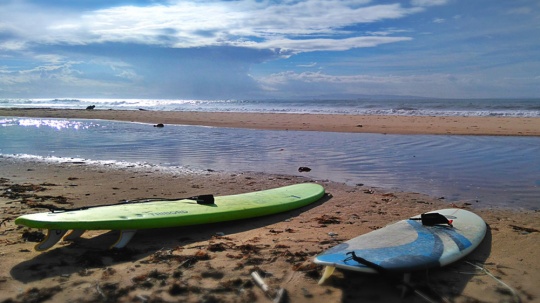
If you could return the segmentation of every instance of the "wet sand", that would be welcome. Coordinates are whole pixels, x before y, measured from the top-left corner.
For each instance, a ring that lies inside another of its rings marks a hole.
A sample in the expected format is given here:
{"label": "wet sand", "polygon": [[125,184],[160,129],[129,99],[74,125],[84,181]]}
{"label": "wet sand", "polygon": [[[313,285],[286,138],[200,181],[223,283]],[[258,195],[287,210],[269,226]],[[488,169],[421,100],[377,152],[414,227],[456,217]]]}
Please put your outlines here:
{"label": "wet sand", "polygon": [[[312,181],[302,177],[246,173],[234,174],[209,171],[202,175],[166,174],[150,168],[131,168],[95,167],[84,162],[42,163],[2,157],[0,161],[1,250],[0,255],[0,302],[271,302],[251,278],[250,273],[256,269],[273,291],[285,287],[289,302],[426,302],[414,292],[401,299],[401,290],[379,276],[338,271],[322,285],[316,285],[323,268],[312,264],[313,256],[341,242],[419,213],[449,207],[464,207],[482,216],[488,225],[488,234],[479,248],[462,260],[443,268],[413,274],[412,281],[416,289],[428,295],[435,302],[538,302],[540,298],[539,212],[496,209],[475,209],[475,205],[462,202],[453,203],[416,193],[390,192],[375,188],[319,181],[328,194],[320,201],[298,210],[266,217],[218,224],[140,231],[125,249],[114,251],[106,248],[116,241],[117,234],[103,231],[90,231],[74,242],[61,242],[47,252],[34,252],[33,247],[45,231],[16,226],[13,222],[18,215],[46,211],[45,206],[73,207],[113,203],[126,199],[161,197],[169,198],[211,193],[217,195],[241,193]],[[154,123],[171,123],[190,124],[171,113],[139,112],[47,110],[42,116],[50,116],[135,121]],[[257,128],[266,116],[240,114],[244,122],[236,126]],[[228,114],[203,114],[217,126],[237,127],[227,120]],[[285,115],[289,129],[303,126],[291,116]],[[522,132],[535,123],[515,119]],[[21,110],[20,112],[40,116],[40,110]],[[312,117],[307,117],[304,123],[323,124]],[[14,116],[22,116],[18,111],[6,110]],[[355,130],[367,128],[352,125],[357,121],[348,126]],[[282,123],[277,123],[272,127],[284,127]],[[0,110],[0,116],[8,114]],[[510,132],[505,135],[521,135]]]}
{"label": "wet sand", "polygon": [[374,116],[314,114],[237,113],[209,112],[172,112],[140,110],[136,111],[98,110],[36,109],[0,109],[0,116],[39,117],[97,119],[139,122],[158,124],[202,125],[207,126],[281,130],[329,131],[334,132],[380,133],[395,134],[486,135],[521,136],[540,136],[540,118],[490,117],[442,117],[420,116]]}

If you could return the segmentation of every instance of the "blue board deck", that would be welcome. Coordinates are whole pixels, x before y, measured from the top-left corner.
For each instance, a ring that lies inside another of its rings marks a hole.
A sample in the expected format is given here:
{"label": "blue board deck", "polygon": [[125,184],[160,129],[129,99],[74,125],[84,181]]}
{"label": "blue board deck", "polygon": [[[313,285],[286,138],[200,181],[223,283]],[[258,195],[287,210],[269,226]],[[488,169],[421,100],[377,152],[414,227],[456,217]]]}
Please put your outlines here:
{"label": "blue board deck", "polygon": [[[314,262],[321,265],[348,270],[371,273],[378,272],[377,266],[389,271],[406,272],[443,266],[456,261],[473,251],[482,241],[486,233],[486,225],[482,218],[472,212],[461,209],[444,209],[431,212],[441,214],[452,221],[453,226],[443,225],[427,226],[416,220],[406,219],[347,241],[329,249],[316,257]],[[354,251],[355,255],[375,264],[375,267],[362,264],[351,258],[350,252]]]}

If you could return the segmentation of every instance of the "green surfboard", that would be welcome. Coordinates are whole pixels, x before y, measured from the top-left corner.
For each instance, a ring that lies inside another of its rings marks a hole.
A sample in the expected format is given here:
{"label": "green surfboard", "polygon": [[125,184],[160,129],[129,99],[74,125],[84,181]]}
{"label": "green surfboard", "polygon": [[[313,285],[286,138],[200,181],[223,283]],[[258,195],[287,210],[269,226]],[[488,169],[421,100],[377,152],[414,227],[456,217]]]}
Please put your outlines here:
{"label": "green surfboard", "polygon": [[168,200],[162,200],[147,202],[129,203],[92,207],[86,209],[48,212],[24,215],[19,217],[15,220],[16,224],[33,228],[48,229],[47,238],[36,246],[36,250],[45,250],[51,247],[62,238],[68,230],[74,231],[63,239],[71,240],[80,236],[86,230],[122,230],[120,238],[112,247],[120,248],[126,245],[137,229],[144,229],[183,226],[212,223],[250,218],[279,213],[305,206],[318,200],[324,195],[324,189],[321,185],[312,183],[304,183],[266,190],[227,196],[218,196],[213,199],[213,203],[201,204],[192,199]]}

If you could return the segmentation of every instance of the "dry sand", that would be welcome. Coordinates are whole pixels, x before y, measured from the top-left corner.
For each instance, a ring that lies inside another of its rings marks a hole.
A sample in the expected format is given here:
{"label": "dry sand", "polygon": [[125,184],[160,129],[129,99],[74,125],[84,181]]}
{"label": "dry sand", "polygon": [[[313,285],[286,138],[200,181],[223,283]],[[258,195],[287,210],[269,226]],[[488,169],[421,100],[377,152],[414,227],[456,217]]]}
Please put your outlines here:
{"label": "dry sand", "polygon": [[[343,241],[404,218],[428,211],[452,206],[469,208],[482,216],[489,226],[487,235],[480,247],[464,259],[444,268],[413,274],[412,281],[417,289],[429,295],[434,302],[540,302],[539,212],[479,208],[465,203],[451,204],[442,200],[415,193],[386,192],[380,189],[326,182],[320,182],[329,194],[319,202],[295,211],[256,219],[200,226],[140,231],[124,250],[112,251],[106,249],[118,236],[112,232],[90,231],[77,241],[59,243],[49,251],[41,253],[32,249],[43,232],[13,225],[14,218],[22,214],[46,211],[39,205],[50,204],[65,207],[112,203],[125,199],[152,197],[182,197],[208,193],[219,195],[240,193],[311,181],[307,178],[261,174],[227,174],[210,171],[203,175],[166,174],[150,168],[127,168],[95,167],[83,162],[44,163],[5,158],[0,158],[0,206],[2,210],[1,239],[0,302],[271,302],[252,281],[249,273],[258,270],[272,289],[286,288],[289,302],[426,302],[419,296],[411,293],[402,299],[400,290],[377,275],[357,274],[339,271],[322,285],[317,285],[322,269],[311,262],[315,255]],[[173,113],[159,115],[154,112],[80,111],[47,110],[42,116],[54,116],[50,113],[65,113],[63,117],[98,118],[156,123],[188,123]],[[539,130],[538,119],[513,119],[508,125],[520,129],[505,135],[532,134]],[[275,122],[275,128],[288,123],[291,130],[302,126],[294,119],[305,118],[302,123],[322,124],[318,119],[304,115],[277,115],[285,118],[286,122]],[[235,126],[228,120],[236,114],[199,114],[219,126]],[[267,115],[240,114],[244,126],[256,128]],[[21,117],[19,112],[39,114],[38,110],[7,111]],[[350,131],[367,128],[370,124],[358,117],[366,127],[353,127]],[[0,116],[7,115],[5,110],[0,110]],[[332,118],[325,115],[321,121]]]}

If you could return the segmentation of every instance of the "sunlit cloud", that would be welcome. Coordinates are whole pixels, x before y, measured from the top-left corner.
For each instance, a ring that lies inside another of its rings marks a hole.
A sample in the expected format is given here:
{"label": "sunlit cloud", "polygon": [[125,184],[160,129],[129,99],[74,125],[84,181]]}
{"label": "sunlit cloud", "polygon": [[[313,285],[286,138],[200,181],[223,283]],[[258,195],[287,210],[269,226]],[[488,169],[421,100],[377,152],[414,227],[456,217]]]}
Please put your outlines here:
{"label": "sunlit cloud", "polygon": [[[458,90],[468,87],[489,86],[492,79],[473,74],[456,75],[447,73],[438,73],[426,75],[418,74],[401,76],[397,75],[356,75],[348,76],[327,74],[320,71],[314,72],[301,72],[287,71],[258,78],[257,80],[267,91],[294,94],[298,87],[323,95],[354,93],[373,94],[380,94],[383,87],[386,94],[413,95],[420,95],[438,97],[453,92],[455,97],[471,97],[470,92],[461,95]],[[518,81],[510,81],[506,83],[500,83],[499,93],[501,92],[518,83]],[[478,92],[474,97],[484,97],[486,92]]]}
{"label": "sunlit cloud", "polygon": [[[379,39],[359,37],[353,32],[344,28],[358,24],[399,18],[422,11],[414,7],[406,8],[399,4],[369,5],[367,1],[311,1],[285,2],[273,5],[248,1],[223,2],[219,1],[201,2],[180,1],[176,3],[145,6],[124,6],[85,12],[78,15],[73,13],[63,14],[56,12],[47,17],[51,12],[35,12],[28,7],[25,11],[22,6],[17,8],[15,14],[3,14],[6,31],[10,32],[13,37],[10,43],[4,43],[3,49],[21,49],[28,43],[84,45],[94,43],[131,43],[181,48],[227,45],[243,47],[287,49],[296,52],[323,50],[341,50],[349,48],[372,46],[382,43],[400,42],[407,39],[402,38],[390,39]],[[29,19],[34,21],[28,25]]]}
{"label": "sunlit cloud", "polygon": [[435,6],[447,4],[449,0],[412,0],[411,3],[412,5],[419,6]]}
{"label": "sunlit cloud", "polygon": [[530,7],[522,6],[524,7],[519,7],[511,9],[507,11],[508,14],[525,15],[531,14],[535,11]]}
{"label": "sunlit cloud", "polygon": [[312,62],[308,64],[300,64],[296,65],[299,67],[310,68],[317,66],[317,63],[316,62]]}

